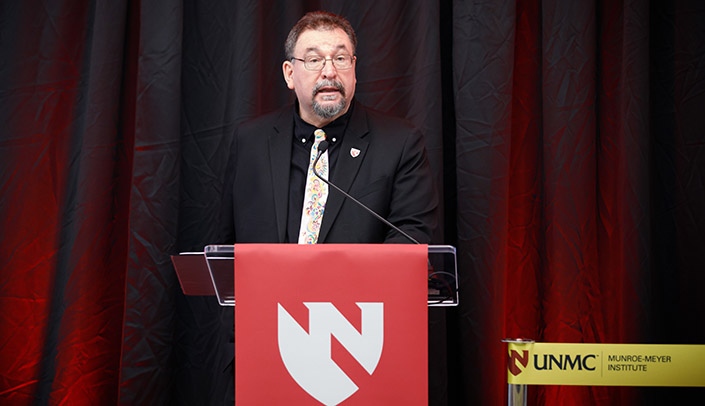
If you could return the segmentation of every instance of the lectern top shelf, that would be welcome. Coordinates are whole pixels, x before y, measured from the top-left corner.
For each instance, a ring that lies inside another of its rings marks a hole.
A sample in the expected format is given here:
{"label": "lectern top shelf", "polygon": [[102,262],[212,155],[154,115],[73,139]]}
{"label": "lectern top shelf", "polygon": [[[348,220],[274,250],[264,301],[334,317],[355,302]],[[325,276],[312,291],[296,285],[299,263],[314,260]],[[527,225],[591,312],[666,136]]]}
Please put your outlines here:
{"label": "lectern top shelf", "polygon": [[[215,295],[222,306],[235,306],[234,287],[234,267],[235,245],[207,245],[202,252],[186,252],[171,256],[184,295],[207,296]],[[456,248],[449,245],[428,245],[428,307],[440,307],[457,306],[459,301],[458,288]]]}

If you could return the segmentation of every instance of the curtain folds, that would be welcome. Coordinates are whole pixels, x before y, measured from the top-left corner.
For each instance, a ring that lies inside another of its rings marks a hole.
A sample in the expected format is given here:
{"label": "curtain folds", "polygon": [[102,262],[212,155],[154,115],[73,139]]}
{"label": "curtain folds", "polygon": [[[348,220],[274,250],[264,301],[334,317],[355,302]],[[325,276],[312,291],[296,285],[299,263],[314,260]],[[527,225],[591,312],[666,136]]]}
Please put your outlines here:
{"label": "curtain folds", "polygon": [[[457,246],[461,291],[460,307],[429,312],[429,403],[433,405],[506,404],[506,352],[501,339],[521,337],[550,342],[657,343],[705,344],[705,302],[703,298],[705,251],[705,119],[705,3],[694,0],[671,2],[640,0],[568,2],[553,0],[475,2],[463,1],[261,1],[191,0],[50,2],[33,0],[0,3],[0,404],[223,404],[232,394],[232,310],[219,307],[212,298],[183,297],[168,256],[219,241],[219,202],[232,132],[237,124],[293,100],[280,75],[284,41],[289,29],[306,10],[325,9],[346,16],[358,32],[357,99],[373,108],[408,118],[423,131],[442,198],[443,222],[434,241]],[[609,405],[683,403],[703,394],[703,388],[544,387],[530,387],[530,404]]]}

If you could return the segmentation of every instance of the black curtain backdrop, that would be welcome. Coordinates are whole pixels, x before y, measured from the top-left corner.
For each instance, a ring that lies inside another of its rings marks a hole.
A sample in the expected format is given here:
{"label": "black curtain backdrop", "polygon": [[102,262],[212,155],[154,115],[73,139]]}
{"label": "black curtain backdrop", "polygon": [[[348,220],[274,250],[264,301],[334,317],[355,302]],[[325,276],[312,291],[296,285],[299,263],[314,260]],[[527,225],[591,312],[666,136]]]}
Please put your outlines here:
{"label": "black curtain backdrop", "polygon": [[[114,404],[135,405],[224,404],[233,377],[223,371],[232,357],[232,309],[219,308],[214,298],[183,297],[168,256],[219,241],[218,214],[228,148],[235,125],[293,100],[282,78],[283,43],[290,27],[308,10],[323,9],[347,16],[359,34],[356,99],[377,109],[408,118],[423,131],[443,202],[443,224],[434,241],[457,246],[462,300],[458,308],[429,310],[430,405],[495,405],[506,403],[505,337],[523,337],[549,342],[705,344],[705,100],[705,3],[698,0],[668,2],[639,0],[566,2],[557,0],[439,1],[283,1],[174,0],[54,1],[25,0],[0,2],[0,404]],[[681,404],[705,396],[703,388],[544,387],[530,387],[530,405],[574,405]]]}

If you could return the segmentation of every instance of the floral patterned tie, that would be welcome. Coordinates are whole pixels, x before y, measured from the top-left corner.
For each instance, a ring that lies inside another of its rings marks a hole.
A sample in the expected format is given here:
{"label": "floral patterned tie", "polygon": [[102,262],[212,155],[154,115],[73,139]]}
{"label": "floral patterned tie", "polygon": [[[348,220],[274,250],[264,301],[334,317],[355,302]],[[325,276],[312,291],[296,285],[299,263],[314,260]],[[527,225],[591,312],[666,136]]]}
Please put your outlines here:
{"label": "floral patterned tie", "polygon": [[[328,194],[328,185],[316,176],[313,171],[313,165],[318,153],[318,147],[321,141],[325,139],[325,132],[318,128],[314,133],[315,138],[310,157],[310,162],[308,170],[305,191],[298,242],[300,244],[313,244],[317,243],[320,229]],[[319,175],[325,179],[328,179],[329,174],[328,153],[327,150],[320,158],[317,163],[316,169]]]}

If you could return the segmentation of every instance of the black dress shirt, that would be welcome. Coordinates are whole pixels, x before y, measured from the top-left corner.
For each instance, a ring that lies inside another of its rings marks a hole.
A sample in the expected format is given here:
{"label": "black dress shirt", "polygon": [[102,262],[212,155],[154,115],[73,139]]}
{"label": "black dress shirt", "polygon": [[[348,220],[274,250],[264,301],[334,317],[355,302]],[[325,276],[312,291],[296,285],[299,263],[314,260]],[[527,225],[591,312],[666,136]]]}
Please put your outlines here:
{"label": "black dress shirt", "polygon": [[[297,110],[299,105],[295,105],[293,143],[289,184],[289,198],[287,228],[287,242],[297,243],[300,228],[302,207],[305,193],[305,187],[311,151],[314,143],[314,131],[318,128],[302,120]],[[345,114],[322,128],[329,143],[328,149],[330,174],[334,170],[336,160],[341,142],[354,107],[354,101]]]}

